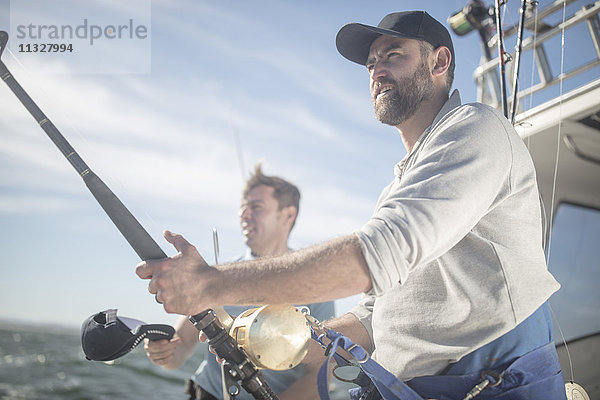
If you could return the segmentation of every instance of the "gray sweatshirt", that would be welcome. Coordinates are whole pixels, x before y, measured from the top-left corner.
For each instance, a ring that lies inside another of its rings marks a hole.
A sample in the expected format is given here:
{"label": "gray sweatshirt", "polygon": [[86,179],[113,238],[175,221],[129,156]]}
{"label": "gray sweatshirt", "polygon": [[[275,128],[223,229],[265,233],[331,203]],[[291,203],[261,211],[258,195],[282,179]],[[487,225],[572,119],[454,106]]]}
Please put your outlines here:
{"label": "gray sweatshirt", "polygon": [[506,118],[493,108],[477,103],[461,105],[460,95],[455,91],[430,126],[421,136],[411,152],[395,168],[393,181],[383,190],[371,219],[357,233],[370,272],[373,288],[353,311],[370,333],[374,349],[373,358],[401,379],[437,374],[449,364],[506,333],[530,315],[558,289],[559,285],[547,270],[542,245],[541,211],[534,167],[526,146]]}

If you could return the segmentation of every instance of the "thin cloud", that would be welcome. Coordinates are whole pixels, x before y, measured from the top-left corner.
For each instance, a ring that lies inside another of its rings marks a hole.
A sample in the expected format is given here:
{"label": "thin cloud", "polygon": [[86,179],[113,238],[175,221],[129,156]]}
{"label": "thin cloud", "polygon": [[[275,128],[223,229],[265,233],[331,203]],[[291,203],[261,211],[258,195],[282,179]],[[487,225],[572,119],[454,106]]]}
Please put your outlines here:
{"label": "thin cloud", "polygon": [[[278,43],[266,45],[259,41],[256,47],[248,46],[246,41],[241,40],[242,37],[260,37],[262,29],[246,17],[236,14],[236,9],[215,9],[203,3],[200,14],[203,18],[203,23],[187,20],[174,12],[172,7],[161,10],[162,15],[161,24],[175,35],[188,38],[194,38],[194,41],[211,50],[206,57],[205,63],[210,65],[212,58],[226,56],[245,66],[264,70],[275,69],[289,78],[284,85],[288,87],[293,84],[308,94],[322,99],[332,108],[345,112],[351,117],[362,123],[368,122],[369,115],[365,115],[365,99],[368,99],[367,79],[365,75],[364,93],[354,93],[348,90],[348,83],[341,79],[337,71],[339,67],[337,54],[314,49],[291,49]],[[273,90],[277,90],[278,83],[274,82]],[[307,53],[311,54],[311,59],[306,58]]]}

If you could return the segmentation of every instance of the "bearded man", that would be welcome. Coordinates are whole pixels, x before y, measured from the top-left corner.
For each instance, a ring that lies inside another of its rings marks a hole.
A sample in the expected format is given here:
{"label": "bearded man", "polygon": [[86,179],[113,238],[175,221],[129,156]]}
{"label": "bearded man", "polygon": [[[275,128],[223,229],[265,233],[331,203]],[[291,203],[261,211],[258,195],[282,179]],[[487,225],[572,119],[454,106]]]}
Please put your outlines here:
{"label": "bearded man", "polygon": [[[335,42],[342,56],[367,68],[376,117],[383,123],[396,126],[408,154],[394,167],[394,180],[383,190],[371,219],[355,233],[283,256],[211,268],[182,236],[166,237],[181,254],[171,259],[141,263],[136,272],[141,278],[150,279],[149,291],[163,301],[166,310],[191,315],[216,305],[256,303],[319,302],[364,293],[364,299],[349,313],[326,323],[329,327],[342,333],[372,353],[371,357],[424,398],[469,399],[471,389],[483,388],[477,399],[565,399],[564,382],[553,341],[547,300],[560,286],[547,270],[542,245],[541,211],[533,163],[523,142],[507,119],[493,108],[477,103],[462,105],[457,90],[449,96],[455,65],[453,45],[447,29],[423,10],[388,14],[376,27],[355,23],[342,27]],[[377,390],[365,387],[360,398],[377,399]],[[322,356],[314,350],[304,362],[319,362]],[[194,279],[174,281],[183,269]]]}

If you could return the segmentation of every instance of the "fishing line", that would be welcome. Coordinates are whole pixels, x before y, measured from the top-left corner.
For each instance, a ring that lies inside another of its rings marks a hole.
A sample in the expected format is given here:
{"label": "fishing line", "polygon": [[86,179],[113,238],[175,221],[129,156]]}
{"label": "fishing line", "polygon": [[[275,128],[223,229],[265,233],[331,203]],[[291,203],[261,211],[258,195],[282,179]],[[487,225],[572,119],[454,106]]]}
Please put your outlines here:
{"label": "fishing line", "polygon": [[[534,12],[534,19],[533,40],[532,55],[530,75],[530,82],[529,87],[532,88],[534,84],[535,65],[537,63],[535,54],[537,47],[537,40],[538,18],[538,10],[539,2],[535,0],[531,2]],[[531,110],[533,106],[534,91],[531,91],[529,95],[529,104],[526,110]],[[528,135],[527,138],[526,145],[529,150],[531,150],[531,135]],[[544,223],[546,223],[546,211],[544,207],[543,202],[541,202],[543,208],[542,212],[544,217]],[[544,247],[546,243],[546,226],[544,226]]]}
{"label": "fishing line", "polygon": [[[537,0],[530,1],[534,12],[533,17],[534,22],[533,33],[533,42],[532,53],[529,88],[533,87],[534,83],[535,64],[536,64],[535,52],[537,47],[537,38],[538,16],[538,6],[539,4]],[[545,206],[540,193],[539,196],[540,204],[541,208],[542,224],[543,236],[542,234],[543,242],[543,247],[545,251],[548,234],[547,216]],[[522,124],[527,117],[527,111],[531,110],[533,106],[533,101],[534,91],[530,91],[528,97],[529,103],[526,107],[526,109],[523,113],[523,117],[519,124]],[[525,143],[527,148],[531,153],[531,135],[527,135]],[[528,101],[524,98],[524,102]],[[523,0],[526,1],[530,0]]]}
{"label": "fishing line", "polygon": [[[561,39],[561,64],[559,80],[559,99],[558,110],[559,114],[558,119],[557,141],[556,142],[557,146],[554,167],[552,191],[550,209],[550,226],[552,226],[554,217],[556,189],[558,177],[558,169],[560,153],[561,132],[562,124],[562,109],[563,91],[564,69],[564,59],[565,37],[566,4],[566,0],[563,0],[563,9]],[[550,231],[548,246],[548,250],[546,258],[546,263],[548,263],[550,258],[552,241],[552,228]]]}
{"label": "fishing line", "polygon": [[[563,9],[561,35],[561,64],[559,80],[559,112],[557,136],[557,148],[555,158],[555,164],[554,168],[552,192],[551,198],[550,227],[549,235],[546,258],[546,263],[548,266],[552,248],[553,225],[554,209],[557,182],[558,168],[560,153],[562,118],[562,105],[563,91],[564,69],[565,35],[566,7],[566,0],[563,0]],[[574,376],[574,372],[571,355],[561,325],[552,308],[549,303],[550,310],[560,333],[562,341],[566,351],[571,375],[571,382],[575,381]]]}
{"label": "fishing line", "polygon": [[[551,252],[553,218],[554,214],[554,206],[556,193],[558,169],[558,165],[560,154],[560,143],[562,123],[562,98],[563,92],[564,70],[565,32],[566,10],[566,1],[563,0],[563,9],[561,39],[561,64],[559,80],[559,123],[557,135],[557,149],[555,157],[551,203],[551,208],[548,241],[544,241],[544,247],[546,251],[546,265],[549,261]],[[533,87],[534,69],[536,61],[535,52],[537,45],[538,9],[538,2],[534,0],[531,4],[534,9],[534,19],[533,40],[531,68],[530,87]],[[553,309],[549,304],[550,311],[560,334],[567,356],[571,377],[571,383],[574,383],[574,372],[571,354],[561,325]],[[544,204],[540,196],[540,202],[542,209],[542,221],[545,239],[547,227],[546,212]],[[529,106],[528,110],[532,109],[534,92],[529,93]],[[517,98],[513,92],[513,104],[511,104],[514,112],[515,108],[514,100]],[[531,134],[527,138],[527,147],[530,148],[530,144]],[[516,90],[516,85],[513,85],[513,91]],[[514,123],[514,113],[511,117]],[[526,8],[523,6],[523,14]],[[525,17],[521,14],[521,18]],[[523,0],[524,3],[528,0]]]}
{"label": "fishing line", "polygon": [[[538,10],[539,3],[537,0],[533,0],[531,3],[534,11],[534,18],[533,41],[530,77],[530,82],[529,87],[532,88],[534,84],[534,80],[535,66],[537,62],[535,53],[537,48],[538,18],[539,17]],[[551,229],[548,225],[548,220],[546,208],[540,192],[539,197],[540,203],[542,210],[541,209],[543,224],[542,228],[543,230],[543,249],[546,251],[547,238]],[[527,108],[528,111],[533,108],[533,98],[536,93],[532,90],[529,95],[529,104]],[[531,153],[531,135],[527,136],[526,146]]]}
{"label": "fishing line", "polygon": [[505,20],[506,16],[506,15],[508,12],[509,5],[508,0],[502,0],[502,3],[504,7],[503,12],[503,20]]}
{"label": "fishing line", "polygon": [[549,308],[551,312],[553,318],[556,322],[559,331],[562,339],[562,341],[566,351],[571,375],[571,382],[574,382],[574,372],[571,355],[561,326],[555,313],[553,309],[549,304]]}

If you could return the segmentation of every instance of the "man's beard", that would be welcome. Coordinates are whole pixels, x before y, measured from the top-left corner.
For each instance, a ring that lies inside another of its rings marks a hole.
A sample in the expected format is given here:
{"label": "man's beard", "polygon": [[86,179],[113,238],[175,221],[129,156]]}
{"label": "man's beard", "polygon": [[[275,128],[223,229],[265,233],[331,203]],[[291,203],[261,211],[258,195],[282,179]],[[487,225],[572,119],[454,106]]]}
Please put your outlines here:
{"label": "man's beard", "polygon": [[433,82],[431,78],[427,64],[422,62],[417,68],[411,77],[405,77],[398,80],[394,80],[390,78],[382,78],[380,82],[382,86],[386,84],[391,84],[396,87],[378,99],[373,99],[376,118],[382,123],[396,126],[404,122],[414,115],[423,101],[430,99],[434,94]]}

